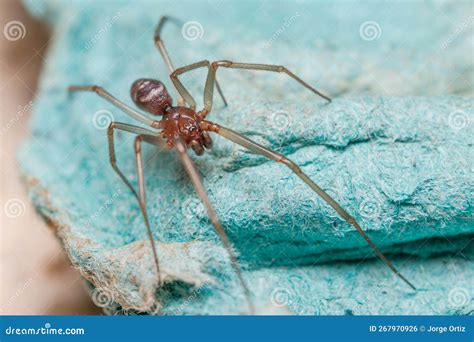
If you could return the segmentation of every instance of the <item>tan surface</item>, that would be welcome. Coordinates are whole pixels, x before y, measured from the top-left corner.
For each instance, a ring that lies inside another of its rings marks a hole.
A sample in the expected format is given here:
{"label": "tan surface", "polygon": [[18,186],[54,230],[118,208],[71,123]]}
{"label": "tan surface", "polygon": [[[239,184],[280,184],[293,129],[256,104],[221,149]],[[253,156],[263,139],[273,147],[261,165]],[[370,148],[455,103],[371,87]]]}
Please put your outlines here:
{"label": "tan surface", "polygon": [[[0,314],[96,314],[100,313],[87,296],[78,272],[72,268],[53,233],[35,211],[27,196],[25,188],[19,179],[19,173],[15,155],[17,147],[28,133],[29,110],[23,114],[23,109],[35,96],[36,83],[43,59],[46,53],[48,37],[46,29],[27,15],[17,1],[9,0],[1,0],[0,5],[0,140],[1,144],[0,165],[0,205],[1,224],[0,229]],[[20,21],[25,27],[25,38],[12,41],[8,39],[4,32],[5,25],[14,20]]]}

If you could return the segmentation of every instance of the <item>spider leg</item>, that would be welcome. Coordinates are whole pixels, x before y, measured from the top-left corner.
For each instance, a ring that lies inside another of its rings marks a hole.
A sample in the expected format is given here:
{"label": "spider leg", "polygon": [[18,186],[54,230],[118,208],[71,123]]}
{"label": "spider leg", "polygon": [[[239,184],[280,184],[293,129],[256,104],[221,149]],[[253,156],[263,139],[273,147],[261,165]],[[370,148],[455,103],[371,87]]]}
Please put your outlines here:
{"label": "spider leg", "polygon": [[211,63],[206,81],[204,96],[204,110],[202,114],[205,117],[212,110],[213,98],[213,92],[217,69],[220,67],[237,69],[258,70],[284,73],[286,74],[311,91],[331,103],[331,99],[304,81],[284,66],[263,64],[243,63],[238,63],[225,60],[222,60]]}
{"label": "spider leg", "polygon": [[[192,70],[197,69],[203,67],[207,67],[210,73],[210,62],[207,60],[202,60],[202,61],[178,68],[169,75],[176,89],[181,96],[190,106],[194,111],[196,107],[196,103],[194,99],[191,95],[187,90],[179,79],[178,76]],[[225,106],[227,106],[227,102],[221,90],[219,85],[216,80],[216,86]]]}
{"label": "spider leg", "polygon": [[71,86],[68,88],[69,92],[86,91],[90,92],[94,92],[124,112],[131,117],[147,125],[155,128],[159,128],[159,122],[151,119],[139,112],[128,106],[124,103],[119,100],[104,89],[96,85],[89,85],[85,86]]}
{"label": "spider leg", "polygon": [[185,143],[178,137],[174,139],[174,145],[183,164],[197,192],[207,211],[207,213],[222,243],[227,251],[231,261],[232,266],[237,275],[244,292],[251,314],[255,312],[253,304],[250,297],[251,297],[250,291],[243,277],[240,266],[226,233],[222,226],[205,190],[199,175],[192,161],[187,153]]}
{"label": "spider leg", "polygon": [[181,21],[175,18],[167,16],[162,16],[159,21],[155,30],[154,37],[155,44],[158,49],[168,68],[170,73],[174,72],[174,68],[168,52],[161,37],[161,32],[166,22],[169,21],[173,22],[177,25],[181,25]]}
{"label": "spider leg", "polygon": [[[107,135],[108,135],[109,151],[110,162],[114,170],[131,191],[136,198],[138,202],[146,227],[152,250],[157,273],[158,284],[161,285],[161,277],[159,263],[159,259],[156,251],[156,247],[153,236],[146,208],[146,196],[144,182],[143,161],[141,151],[141,144],[142,140],[152,142],[156,138],[156,134],[152,131],[147,130],[140,127],[118,122],[113,122],[109,125]],[[138,178],[139,192],[136,191],[117,165],[116,157],[115,153],[114,134],[115,129],[124,131],[135,134],[138,134],[135,139],[134,146],[136,158],[136,165]]]}
{"label": "spider leg", "polygon": [[170,74],[171,81],[172,81],[176,89],[180,95],[189,106],[194,110],[196,109],[196,103],[194,99],[181,82],[178,78],[178,76],[189,71],[199,68],[204,67],[209,67],[210,63],[208,60],[202,60],[204,61],[197,62],[177,69]]}
{"label": "spider leg", "polygon": [[[168,68],[170,74],[172,74],[175,70],[172,62],[168,52],[161,37],[162,35],[161,31],[162,31],[165,24],[167,21],[173,22],[177,25],[182,25],[182,21],[172,17],[166,16],[160,17],[160,19],[155,30],[154,37],[155,44],[159,51],[164,61]],[[183,100],[192,106],[192,103],[194,103],[194,109],[195,107],[195,103],[191,96],[187,91],[185,92],[189,95],[188,99],[191,98],[191,102],[186,101],[186,99],[182,92],[181,93],[177,87],[179,97],[178,101],[178,105],[182,105]],[[227,106],[227,102],[216,79],[216,86],[219,93],[225,105]]]}
{"label": "spider leg", "polygon": [[392,271],[395,274],[414,290],[416,290],[415,286],[403,276],[379,249],[368,236],[353,217],[345,210],[331,197],[315,183],[292,161],[283,155],[269,149],[257,143],[234,131],[211,122],[207,121],[201,121],[201,129],[212,131],[235,143],[244,147],[255,153],[259,154],[277,162],[282,163],[290,169],[327,203],[347,222],[356,228],[358,231],[378,256]]}

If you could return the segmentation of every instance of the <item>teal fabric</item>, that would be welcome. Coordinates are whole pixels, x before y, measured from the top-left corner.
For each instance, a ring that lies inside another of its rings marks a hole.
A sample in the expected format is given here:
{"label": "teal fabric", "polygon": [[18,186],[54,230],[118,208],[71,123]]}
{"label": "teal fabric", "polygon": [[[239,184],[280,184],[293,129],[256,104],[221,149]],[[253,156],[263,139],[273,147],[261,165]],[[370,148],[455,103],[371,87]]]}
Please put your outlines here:
{"label": "teal fabric", "polygon": [[[260,313],[333,314],[471,314],[472,310],[473,165],[473,128],[472,3],[459,1],[402,3],[295,2],[291,3],[247,2],[63,2],[25,1],[30,11],[52,25],[53,36],[34,111],[31,136],[20,150],[19,159],[23,175],[38,211],[53,222],[71,259],[91,285],[94,300],[107,300],[103,305],[108,313],[137,313],[196,314],[245,313],[244,297],[204,210],[174,152],[145,145],[147,198],[150,218],[168,284],[157,290],[145,228],[136,202],[109,165],[105,126],[111,119],[131,123],[129,118],[93,93],[67,95],[66,87],[73,84],[99,84],[131,106],[130,85],[136,78],[151,77],[163,80],[174,95],[165,66],[153,44],[153,29],[162,14],[174,15],[198,28],[197,38],[170,23],[163,35],[176,67],[204,59],[281,64],[335,99],[330,105],[283,75],[220,69],[218,77],[230,106],[224,107],[217,95],[210,118],[288,156],[356,218],[369,235],[419,289],[413,293],[374,256],[362,237],[287,169],[214,136],[215,147],[203,157],[193,156],[213,203],[239,255]],[[125,133],[117,136],[117,154],[124,173],[136,184],[133,137]],[[201,105],[205,73],[202,69],[182,78]]]}

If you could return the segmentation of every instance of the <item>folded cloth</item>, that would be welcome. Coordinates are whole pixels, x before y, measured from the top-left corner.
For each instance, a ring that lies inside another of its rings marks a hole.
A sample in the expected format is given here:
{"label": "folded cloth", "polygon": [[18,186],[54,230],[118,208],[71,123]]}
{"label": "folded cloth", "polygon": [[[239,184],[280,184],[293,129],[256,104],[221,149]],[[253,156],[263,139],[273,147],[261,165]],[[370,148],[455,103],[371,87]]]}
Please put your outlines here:
{"label": "folded cloth", "polygon": [[[204,157],[193,156],[211,200],[238,253],[251,289],[262,312],[275,309],[301,314],[346,314],[465,313],[473,311],[467,279],[472,279],[472,209],[473,135],[472,66],[465,51],[471,39],[470,30],[457,29],[452,22],[466,20],[463,5],[421,3],[397,5],[397,21],[378,4],[363,4],[358,11],[350,11],[347,4],[276,4],[253,8],[253,4],[186,5],[183,18],[183,4],[153,4],[149,2],[97,3],[26,2],[31,11],[53,24],[53,40],[34,110],[31,137],[24,143],[19,156],[22,172],[37,208],[56,228],[71,259],[90,283],[97,300],[105,292],[107,312],[202,313],[242,312],[241,292],[209,220],[174,152],[156,146],[145,146],[145,170],[149,215],[168,285],[158,290],[144,223],[135,199],[109,166],[106,130],[109,121],[134,122],[94,93],[67,95],[67,85],[99,84],[130,105],[129,90],[134,79],[154,76],[164,81],[173,95],[165,66],[153,44],[153,28],[161,14],[176,14],[185,24],[165,29],[164,39],[177,67],[204,59],[283,64],[322,91],[334,95],[330,105],[283,75],[220,69],[217,75],[230,106],[224,107],[217,95],[209,119],[231,128],[268,147],[285,154],[353,215],[384,253],[400,256],[395,260],[402,270],[422,291],[413,294],[378,261],[359,261],[375,256],[362,237],[282,164],[272,163],[216,136],[213,148]],[[136,176],[131,134],[123,133],[116,136],[118,163],[136,187]],[[202,94],[205,74],[198,72],[183,77],[192,94]],[[431,24],[412,30],[421,20]],[[388,302],[382,306],[380,297],[370,298],[378,293]],[[433,257],[446,252],[456,257]],[[369,12],[378,21],[366,20]],[[229,15],[224,20],[217,13]]]}

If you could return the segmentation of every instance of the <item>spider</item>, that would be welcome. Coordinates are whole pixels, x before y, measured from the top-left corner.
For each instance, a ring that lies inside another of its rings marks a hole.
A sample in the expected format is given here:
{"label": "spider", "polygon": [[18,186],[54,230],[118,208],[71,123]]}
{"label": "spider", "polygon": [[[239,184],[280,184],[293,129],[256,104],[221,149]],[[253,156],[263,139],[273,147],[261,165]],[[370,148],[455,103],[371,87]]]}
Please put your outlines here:
{"label": "spider", "polygon": [[[161,33],[166,22],[181,23],[176,19],[164,15],[159,21],[154,34],[154,42],[170,72],[169,76],[178,94],[177,106],[175,106],[163,83],[158,80],[145,78],[136,80],[131,87],[131,97],[136,106],[148,113],[162,119],[156,120],[130,107],[113,96],[103,88],[97,85],[69,86],[69,92],[85,91],[94,92],[148,128],[117,122],[111,122],[107,132],[109,148],[109,155],[111,166],[137,199],[150,242],[157,274],[158,285],[161,285],[161,276],[158,256],[147,212],[142,152],[142,142],[159,145],[164,139],[169,149],[175,149],[208,214],[217,234],[226,250],[244,294],[251,314],[254,309],[249,288],[242,275],[241,268],[231,243],[208,197],[198,173],[186,150],[190,148],[199,156],[212,147],[212,140],[209,133],[214,133],[255,153],[286,166],[329,205],[347,222],[359,232],[380,259],[402,280],[415,291],[417,289],[393,265],[372,241],[352,216],[312,180],[292,161],[285,156],[261,145],[230,129],[205,119],[212,110],[214,90],[215,86],[225,105],[227,104],[216,77],[217,69],[222,68],[256,70],[283,73],[295,80],[306,88],[330,103],[331,99],[308,84],[284,66],[248,63],[240,63],[224,60],[212,62],[205,60],[175,69],[161,37]],[[117,130],[125,131],[136,135],[134,147],[138,180],[138,192],[117,166],[114,145],[114,132]],[[177,76],[199,68],[208,68],[203,99],[204,109],[197,111],[195,101]]]}

